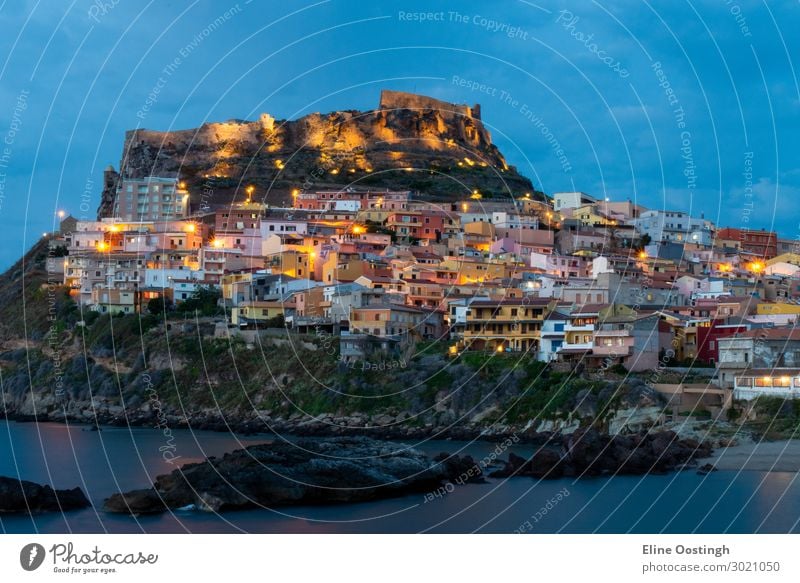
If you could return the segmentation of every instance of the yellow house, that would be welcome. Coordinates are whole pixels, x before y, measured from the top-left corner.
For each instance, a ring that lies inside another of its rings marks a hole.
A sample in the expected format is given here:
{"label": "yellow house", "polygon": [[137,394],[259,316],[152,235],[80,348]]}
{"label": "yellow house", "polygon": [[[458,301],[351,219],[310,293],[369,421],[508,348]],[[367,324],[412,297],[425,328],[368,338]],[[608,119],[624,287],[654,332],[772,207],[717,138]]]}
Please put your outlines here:
{"label": "yellow house", "polygon": [[301,251],[293,250],[286,250],[266,257],[266,266],[271,269],[273,274],[281,274],[301,279],[313,279],[313,275],[310,268],[310,254]]}
{"label": "yellow house", "polygon": [[485,237],[493,238],[496,234],[496,229],[494,225],[485,221],[466,222],[463,226],[463,230],[465,234],[479,235]]}
{"label": "yellow house", "polygon": [[527,298],[492,300],[480,300],[471,302],[467,310],[462,342],[465,347],[476,350],[487,350],[501,352],[537,352],[539,348],[543,320],[555,306],[556,302],[549,298]]}
{"label": "yellow house", "polygon": [[239,305],[232,308],[231,317],[231,322],[236,325],[255,324],[264,323],[264,322],[280,315],[285,317],[294,313],[295,307],[294,303],[274,301],[250,301]]}
{"label": "yellow house", "polygon": [[358,253],[349,253],[333,252],[329,254],[322,267],[322,281],[326,283],[341,282],[350,282],[354,281],[364,274],[367,270],[367,265]]}
{"label": "yellow house", "polygon": [[787,263],[800,266],[800,254],[789,252],[791,253],[784,253],[773,258],[769,259],[765,261],[766,266],[771,266],[771,265],[784,262]]}
{"label": "yellow house", "polygon": [[426,312],[414,307],[396,304],[380,304],[363,307],[352,308],[350,312],[350,329],[353,334],[368,334],[379,337],[399,337],[420,333],[420,326],[426,318]]}
{"label": "yellow house", "polygon": [[103,314],[134,314],[137,310],[136,301],[136,292],[133,290],[124,290],[97,286],[92,289],[92,309]]}
{"label": "yellow house", "polygon": [[356,221],[359,223],[373,222],[374,223],[383,224],[394,211],[395,210],[377,209],[361,209],[356,216]]}
{"label": "yellow house", "polygon": [[449,258],[442,261],[439,268],[455,272],[458,274],[458,278],[457,283],[479,283],[504,278],[509,276],[513,268],[503,263],[493,263],[469,260],[461,258]]}
{"label": "yellow house", "polygon": [[232,272],[221,275],[220,285],[222,292],[222,298],[225,300],[231,300],[233,299],[235,284],[242,282],[252,282],[252,272]]}
{"label": "yellow house", "polygon": [[763,302],[756,305],[756,315],[789,315],[800,314],[800,305],[784,303],[765,303]]}
{"label": "yellow house", "polygon": [[578,220],[583,224],[589,226],[601,225],[608,226],[613,226],[617,224],[616,220],[611,219],[607,216],[598,211],[598,204],[589,204],[572,210],[572,215],[573,219]]}

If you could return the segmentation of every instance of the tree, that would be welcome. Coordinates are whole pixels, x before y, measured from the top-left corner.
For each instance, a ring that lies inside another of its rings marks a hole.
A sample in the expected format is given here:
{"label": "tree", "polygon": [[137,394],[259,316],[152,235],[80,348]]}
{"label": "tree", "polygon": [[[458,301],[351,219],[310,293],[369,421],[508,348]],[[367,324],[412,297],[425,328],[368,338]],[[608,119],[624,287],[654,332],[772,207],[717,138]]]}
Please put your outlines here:
{"label": "tree", "polygon": [[285,319],[283,314],[279,314],[268,319],[264,322],[264,328],[285,328]]}
{"label": "tree", "polygon": [[220,313],[218,302],[221,296],[220,292],[214,286],[208,285],[198,287],[191,297],[177,305],[177,310],[181,312],[198,312],[203,316],[211,316]]}
{"label": "tree", "polygon": [[147,309],[149,313],[155,315],[159,315],[171,309],[172,303],[170,299],[162,296],[163,297],[154,298],[150,300],[147,305]]}
{"label": "tree", "polygon": [[606,228],[607,240],[607,248],[609,254],[614,255],[618,252],[619,248],[619,231],[615,225],[611,225]]}

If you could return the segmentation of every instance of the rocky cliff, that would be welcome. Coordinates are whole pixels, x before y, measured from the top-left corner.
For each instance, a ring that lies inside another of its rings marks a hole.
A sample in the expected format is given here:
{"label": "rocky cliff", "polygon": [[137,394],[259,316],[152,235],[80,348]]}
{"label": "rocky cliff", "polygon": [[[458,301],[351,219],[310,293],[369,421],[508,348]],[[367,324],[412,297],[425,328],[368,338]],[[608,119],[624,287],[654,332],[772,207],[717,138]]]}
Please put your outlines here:
{"label": "rocky cliff", "polygon": [[[379,108],[369,111],[338,111],[325,114],[313,113],[295,120],[277,120],[263,113],[258,121],[231,120],[219,123],[207,123],[195,129],[173,131],[133,130],[126,133],[119,175],[134,177],[177,173],[188,184],[194,208],[230,203],[242,190],[243,183],[257,186],[257,197],[271,203],[286,202],[291,189],[310,190],[348,186],[413,190],[435,199],[459,199],[477,189],[486,196],[515,196],[534,191],[531,182],[507,164],[481,120],[480,106],[459,105],[408,93],[382,91]],[[113,175],[106,175],[98,217],[108,216],[113,203],[116,182]]]}

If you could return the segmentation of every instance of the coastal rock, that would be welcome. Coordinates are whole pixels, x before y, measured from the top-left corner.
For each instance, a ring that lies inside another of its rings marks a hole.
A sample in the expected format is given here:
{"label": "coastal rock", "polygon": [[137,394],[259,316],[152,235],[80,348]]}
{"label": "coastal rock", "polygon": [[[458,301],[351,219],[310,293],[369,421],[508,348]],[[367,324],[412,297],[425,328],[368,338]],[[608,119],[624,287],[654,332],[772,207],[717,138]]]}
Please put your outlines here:
{"label": "coastal rock", "polygon": [[105,501],[105,510],[118,513],[128,513],[133,515],[164,512],[167,508],[163,500],[154,489],[141,489],[132,491],[125,493],[115,494]]}
{"label": "coastal rock", "polygon": [[620,435],[612,436],[599,432],[595,429],[581,429],[566,437],[561,451],[551,445],[542,447],[528,460],[511,453],[503,468],[492,473],[489,477],[529,476],[539,478],[557,478],[563,476],[591,476],[611,473],[634,474],[660,473],[681,468],[696,459],[710,456],[711,448],[707,444],[688,439],[681,439],[675,432],[667,431],[648,434]]}
{"label": "coastal rock", "polygon": [[442,465],[446,475],[450,478],[455,476],[461,478],[460,483],[485,483],[486,481],[483,477],[483,471],[481,465],[476,462],[471,456],[467,455],[463,456],[451,455],[443,452],[435,457],[434,461]]}
{"label": "coastal rock", "polygon": [[198,463],[185,465],[169,474],[157,477],[153,488],[113,495],[105,501],[104,509],[110,512],[134,514],[159,512],[193,505],[200,510],[218,512],[247,508],[294,504],[356,502],[436,489],[446,480],[456,478],[465,467],[475,465],[472,460],[455,456],[446,463],[437,463],[421,452],[400,444],[361,437],[338,437],[318,440],[302,440],[293,444],[283,442],[256,445]]}
{"label": "coastal rock", "polygon": [[5,477],[0,477],[0,513],[66,511],[92,506],[82,490],[78,487],[66,490],[55,490],[48,485],[41,485],[28,481]]}

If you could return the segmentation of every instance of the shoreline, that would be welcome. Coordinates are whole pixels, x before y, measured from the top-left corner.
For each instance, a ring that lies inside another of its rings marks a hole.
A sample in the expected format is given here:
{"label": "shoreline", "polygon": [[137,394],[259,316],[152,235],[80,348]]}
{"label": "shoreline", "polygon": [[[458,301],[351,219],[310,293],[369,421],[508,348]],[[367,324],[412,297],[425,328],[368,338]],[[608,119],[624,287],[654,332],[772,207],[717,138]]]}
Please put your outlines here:
{"label": "shoreline", "polygon": [[[476,441],[490,443],[500,442],[511,436],[517,436],[519,444],[561,446],[568,435],[516,431],[509,427],[494,433],[472,427],[399,427],[395,426],[351,427],[315,423],[311,424],[298,423],[285,420],[275,423],[269,428],[252,420],[232,420],[228,425],[218,420],[203,419],[200,423],[176,424],[174,429],[207,431],[252,437],[288,434],[298,437],[330,437],[363,436],[375,439],[400,441],[412,439],[432,439],[444,441]],[[747,442],[729,446],[715,446],[711,456],[695,458],[686,470],[709,464],[717,470],[730,471],[800,472],[800,439],[790,440]],[[118,418],[103,419],[101,423],[93,423],[83,419],[65,418],[37,419],[31,416],[0,415],[0,420],[22,423],[52,423],[64,425],[81,426],[90,430],[117,429],[126,427],[158,430],[159,426],[149,419],[133,418],[126,421]]]}
{"label": "shoreline", "polygon": [[[214,417],[198,416],[188,419],[169,418],[168,427],[172,430],[208,431],[248,437],[281,435],[285,434],[308,438],[317,437],[321,438],[362,436],[382,440],[407,440],[476,441],[494,443],[514,437],[526,445],[561,445],[565,436],[554,432],[538,432],[518,427],[501,427],[494,429],[483,427],[458,425],[454,426],[409,426],[398,424],[363,426],[336,423],[334,418],[330,421],[312,420],[296,421],[279,418],[270,421],[236,418],[225,419]],[[164,430],[163,426],[153,416],[131,415],[127,418],[99,415],[93,420],[64,416],[40,418],[30,415],[0,414],[0,421],[23,423],[49,423],[83,427],[93,431],[100,431],[104,429],[137,428]]]}
{"label": "shoreline", "polygon": [[716,448],[712,456],[704,458],[697,458],[698,465],[711,464],[716,470],[736,471],[789,472],[800,472],[800,439],[793,440],[766,441],[742,443],[732,446]]}

